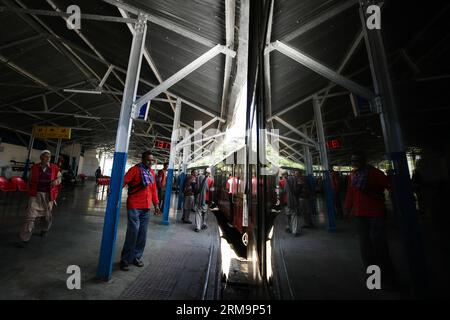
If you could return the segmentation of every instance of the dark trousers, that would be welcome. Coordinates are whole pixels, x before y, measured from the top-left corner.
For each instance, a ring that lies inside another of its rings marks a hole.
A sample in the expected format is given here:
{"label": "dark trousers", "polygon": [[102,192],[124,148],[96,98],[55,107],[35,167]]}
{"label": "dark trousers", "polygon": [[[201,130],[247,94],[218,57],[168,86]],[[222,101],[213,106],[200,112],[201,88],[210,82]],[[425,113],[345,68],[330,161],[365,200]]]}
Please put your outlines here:
{"label": "dark trousers", "polygon": [[122,252],[121,256],[121,260],[128,263],[132,263],[136,257],[137,258],[140,259],[143,254],[146,242],[147,233],[149,218],[149,209],[128,209],[127,213],[128,217],[128,221],[125,241]]}
{"label": "dark trousers", "polygon": [[165,197],[165,187],[163,188],[158,189],[158,193],[159,205],[161,211],[162,211],[164,207]]}
{"label": "dark trousers", "polygon": [[386,229],[386,217],[371,217],[357,216],[356,220],[360,246],[362,260],[363,260],[365,271],[369,265],[376,265],[380,267],[382,280],[390,282],[394,280],[394,269],[389,254]]}
{"label": "dark trousers", "polygon": [[333,193],[333,197],[335,209],[336,217],[340,219],[343,219],[344,215],[343,210],[341,198],[341,193],[338,191],[334,191]]}

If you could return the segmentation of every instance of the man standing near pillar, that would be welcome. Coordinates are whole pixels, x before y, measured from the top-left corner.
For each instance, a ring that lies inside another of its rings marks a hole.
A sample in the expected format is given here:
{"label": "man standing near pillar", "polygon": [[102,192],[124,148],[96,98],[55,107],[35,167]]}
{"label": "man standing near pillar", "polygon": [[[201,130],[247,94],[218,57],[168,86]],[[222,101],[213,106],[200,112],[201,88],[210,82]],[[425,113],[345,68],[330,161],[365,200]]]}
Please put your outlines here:
{"label": "man standing near pillar", "polygon": [[163,211],[164,204],[165,194],[167,175],[168,164],[167,162],[163,164],[163,169],[158,171],[157,180],[158,196],[159,201],[160,199],[160,210]]}
{"label": "man standing near pillar", "polygon": [[210,173],[208,168],[203,176],[201,173],[197,178],[196,184],[197,188],[196,193],[196,200],[195,198],[197,204],[196,208],[195,221],[195,227],[194,232],[198,232],[201,230],[207,229],[206,220],[207,211],[208,209],[206,205],[207,195],[209,191],[208,182],[208,178]]}
{"label": "man standing near pillar", "polygon": [[149,214],[152,203],[155,209],[155,214],[160,214],[159,203],[156,186],[156,179],[155,174],[151,166],[154,159],[151,151],[147,151],[142,154],[142,162],[129,169],[124,178],[124,186],[128,185],[127,212],[128,221],[125,241],[121,255],[120,268],[123,271],[128,271],[130,262],[139,267],[145,266],[141,260],[145,248],[149,218]]}
{"label": "man standing near pillar", "polygon": [[41,152],[40,158],[41,162],[32,166],[31,171],[31,175],[29,185],[29,199],[25,221],[19,235],[20,241],[18,246],[22,248],[28,244],[34,229],[36,219],[41,220],[41,236],[44,237],[50,229],[52,222],[52,209],[58,194],[61,181],[61,174],[58,166],[50,163],[51,155],[51,151],[45,150]]}
{"label": "man standing near pillar", "polygon": [[361,254],[365,270],[372,265],[376,265],[380,267],[383,283],[392,284],[394,280],[394,270],[389,255],[386,230],[386,211],[384,193],[385,189],[390,190],[390,182],[386,175],[381,171],[367,164],[365,156],[362,152],[354,152],[351,157],[351,164],[354,169],[350,176],[344,208],[351,211],[356,218],[357,229],[359,238]]}
{"label": "man standing near pillar", "polygon": [[342,206],[341,195],[341,178],[340,173],[334,170],[334,166],[331,166],[330,171],[331,182],[333,193],[333,197],[336,215],[338,219],[343,219],[344,217]]}
{"label": "man standing near pillar", "polygon": [[184,202],[183,211],[182,222],[188,224],[192,224],[192,221],[190,219],[190,215],[191,211],[195,211],[195,192],[197,188],[196,181],[197,183],[197,174],[196,170],[192,170],[190,176],[186,177],[183,190],[184,194]]}
{"label": "man standing near pillar", "polygon": [[287,223],[286,232],[295,234],[293,236],[299,236],[300,234],[299,212],[299,198],[298,185],[297,172],[295,176],[287,176],[286,181],[284,185],[284,192],[286,199],[285,213],[287,218]]}
{"label": "man standing near pillar", "polygon": [[307,182],[306,178],[301,171],[296,171],[296,177],[297,185],[296,189],[298,193],[299,200],[299,212],[300,216],[303,216],[304,223],[303,228],[312,228],[314,227],[310,200],[312,196],[312,193]]}

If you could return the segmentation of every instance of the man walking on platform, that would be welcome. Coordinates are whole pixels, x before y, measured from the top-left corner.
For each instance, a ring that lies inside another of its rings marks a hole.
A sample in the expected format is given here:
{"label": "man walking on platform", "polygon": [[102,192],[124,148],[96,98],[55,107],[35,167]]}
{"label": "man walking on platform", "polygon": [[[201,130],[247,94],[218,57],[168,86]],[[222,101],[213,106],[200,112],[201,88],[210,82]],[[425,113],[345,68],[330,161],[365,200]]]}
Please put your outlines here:
{"label": "man walking on platform", "polygon": [[197,178],[196,180],[197,174],[196,170],[192,170],[190,176],[186,177],[183,190],[184,194],[184,202],[183,211],[182,222],[188,224],[192,224],[192,221],[190,219],[190,215],[191,211],[195,211],[195,192],[197,188],[196,184],[197,180]]}
{"label": "man walking on platform", "polygon": [[381,268],[383,282],[389,284],[393,284],[394,280],[394,270],[389,255],[386,230],[386,212],[384,191],[391,188],[388,177],[380,170],[367,164],[365,155],[361,152],[354,152],[351,157],[351,164],[354,169],[351,173],[344,208],[352,213],[356,218],[357,229],[359,238],[361,254],[365,270],[372,265],[377,265]]}
{"label": "man walking on platform", "polygon": [[55,203],[60,188],[61,180],[61,174],[58,166],[50,163],[51,151],[45,150],[41,152],[40,158],[41,162],[38,164],[34,164],[31,169],[31,175],[29,183],[29,197],[26,218],[19,235],[20,241],[18,246],[22,248],[27,245],[32,235],[36,219],[39,219],[41,223],[41,236],[44,237],[50,229],[52,222],[52,208]]}
{"label": "man walking on platform", "polygon": [[158,171],[157,180],[158,198],[160,202],[160,206],[159,207],[162,212],[163,210],[165,198],[166,184],[167,174],[168,164],[167,162],[163,164],[163,169]]}
{"label": "man walking on platform", "polygon": [[145,266],[141,260],[146,243],[148,224],[150,216],[149,212],[152,203],[155,209],[155,214],[160,214],[159,203],[156,186],[156,179],[155,174],[151,166],[154,159],[151,151],[147,151],[142,154],[142,162],[129,169],[124,178],[124,186],[128,185],[127,212],[128,221],[125,241],[121,256],[120,269],[128,272],[130,263],[140,267]]}
{"label": "man walking on platform", "polygon": [[200,174],[197,178],[197,182],[196,183],[197,189],[195,193],[197,198],[195,199],[197,204],[196,208],[195,221],[195,227],[194,232],[198,232],[202,229],[207,229],[206,221],[207,209],[208,209],[206,204],[207,194],[209,192],[208,181],[209,173],[207,168],[205,175]]}
{"label": "man walking on platform", "polygon": [[285,195],[286,199],[285,213],[287,218],[287,223],[286,232],[292,233],[296,236],[300,235],[299,211],[299,195],[298,188],[297,184],[298,180],[296,176],[287,176],[286,181],[284,185],[284,190],[283,194]]}

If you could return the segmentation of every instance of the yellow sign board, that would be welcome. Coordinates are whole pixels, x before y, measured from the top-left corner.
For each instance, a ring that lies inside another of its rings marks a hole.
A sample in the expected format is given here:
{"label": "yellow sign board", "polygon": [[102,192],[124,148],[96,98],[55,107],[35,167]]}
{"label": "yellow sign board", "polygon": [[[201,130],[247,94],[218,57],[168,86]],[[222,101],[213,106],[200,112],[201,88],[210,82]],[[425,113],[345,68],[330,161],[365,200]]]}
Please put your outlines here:
{"label": "yellow sign board", "polygon": [[33,132],[34,138],[50,139],[54,138],[59,139],[70,139],[71,137],[71,128],[63,127],[55,127],[39,126],[35,126]]}

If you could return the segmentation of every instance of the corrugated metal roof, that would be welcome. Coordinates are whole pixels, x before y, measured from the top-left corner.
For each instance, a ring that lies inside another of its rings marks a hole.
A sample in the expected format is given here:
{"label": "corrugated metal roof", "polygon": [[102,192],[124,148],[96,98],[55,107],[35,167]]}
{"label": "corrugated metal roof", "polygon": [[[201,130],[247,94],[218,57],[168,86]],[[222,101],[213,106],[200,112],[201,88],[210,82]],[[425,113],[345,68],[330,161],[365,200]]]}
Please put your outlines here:
{"label": "corrugated metal roof", "polygon": [[[118,101],[113,97],[105,95],[77,94],[61,91],[62,88],[78,83],[76,89],[94,89],[99,82],[92,71],[101,78],[106,72],[109,64],[114,64],[123,70],[127,69],[128,59],[132,36],[126,24],[86,20],[82,20],[82,34],[95,47],[101,58],[74,32],[68,29],[62,18],[45,16],[38,16],[39,21],[29,15],[24,15],[30,23],[26,23],[17,13],[1,12],[0,46],[31,37],[43,33],[44,37],[18,46],[7,48],[1,52],[19,67],[58,90],[58,94],[49,93],[47,89],[1,64],[0,83],[11,83],[20,85],[9,91],[5,85],[1,86],[0,106],[15,101],[17,106],[27,111],[36,112],[35,116],[21,114],[1,113],[1,122],[18,123],[24,131],[30,131],[33,124],[40,121],[37,117],[62,125],[76,127],[83,125],[92,127],[93,131],[74,131],[73,137],[90,144],[100,143],[95,131],[107,128],[111,131],[111,136],[104,139],[113,144],[113,138],[119,116],[121,94],[117,95]],[[128,4],[211,41],[211,43],[225,44],[225,3],[219,0],[173,1],[124,1]],[[166,79],[207,51],[209,47],[153,23],[148,22],[146,46],[162,78]],[[213,113],[220,114],[221,106],[225,59],[223,55],[219,55],[170,88],[171,92]],[[116,7],[102,1],[86,1],[76,1],[83,13],[121,17]],[[151,105],[170,117],[151,111],[149,120],[168,124],[172,123],[173,110],[168,103],[156,102]],[[23,0],[19,2],[4,0],[1,5],[10,5],[19,8],[54,10],[46,0]],[[159,83],[154,73],[144,60],[141,71],[141,78],[154,85],[150,86],[140,82],[139,94],[146,93]],[[211,117],[188,106],[184,106],[181,121],[192,127],[194,120],[209,121]],[[122,91],[125,73],[115,70],[120,79],[111,74],[107,81],[105,90]],[[83,71],[70,59],[51,44],[59,45],[63,42],[73,49],[72,59],[77,60],[76,55],[84,61],[76,61]],[[43,99],[39,96],[24,102],[19,100],[45,93],[49,108],[58,106],[52,111],[59,114],[40,114],[44,110]],[[76,113],[86,115],[104,117],[100,124],[97,120],[79,119],[65,114]],[[62,11],[74,2],[69,0],[52,0]],[[162,136],[171,136],[163,127],[154,126],[154,130]],[[142,144],[144,139],[140,137],[131,139]],[[136,123],[135,128],[144,130],[145,126]],[[44,38],[49,33],[59,38],[50,37]],[[68,101],[61,103],[62,99],[71,97]],[[165,95],[161,93],[160,97],[166,99]],[[91,139],[83,140],[91,135]]]}

